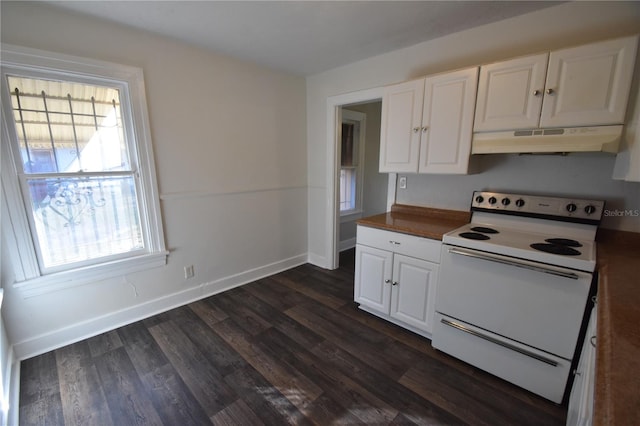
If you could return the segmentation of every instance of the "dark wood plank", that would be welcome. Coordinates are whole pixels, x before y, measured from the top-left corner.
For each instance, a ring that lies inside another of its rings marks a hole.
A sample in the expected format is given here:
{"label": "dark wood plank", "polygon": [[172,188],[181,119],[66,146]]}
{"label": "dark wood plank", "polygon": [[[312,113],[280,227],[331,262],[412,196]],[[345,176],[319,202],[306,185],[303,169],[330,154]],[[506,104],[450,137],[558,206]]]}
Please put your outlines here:
{"label": "dark wood plank", "polygon": [[384,424],[390,422],[397,414],[397,410],[382,398],[378,398],[351,378],[343,374],[336,368],[332,360],[326,363],[326,358],[317,356],[316,348],[308,350],[300,346],[275,329],[270,329],[262,336],[261,346],[266,351],[278,356],[284,361],[300,370],[321,387],[327,397],[334,401],[340,409],[338,413],[343,411],[367,424]]}
{"label": "dark wood plank", "polygon": [[105,353],[118,348],[121,348],[123,345],[117,330],[115,330],[87,339],[87,343],[92,357],[97,357]]}
{"label": "dark wood plank", "polygon": [[96,366],[108,405],[112,420],[117,425],[162,425],[162,421],[151,402],[139,377],[124,348],[119,348],[107,352],[96,359]]}
{"label": "dark wood plank", "polygon": [[248,425],[259,426],[264,424],[253,411],[243,400],[240,399],[228,406],[223,410],[211,417],[211,421],[214,425],[227,426]]}
{"label": "dark wood plank", "polygon": [[323,338],[290,317],[283,312],[275,308],[258,297],[254,296],[250,289],[244,288],[230,296],[236,304],[245,304],[250,310],[269,322],[271,326],[278,329],[303,346],[307,347],[316,345],[324,340]]}
{"label": "dark wood plank", "polygon": [[298,306],[287,311],[290,316],[323,337],[352,353],[356,354],[371,367],[383,372],[391,378],[397,379],[405,373],[408,366],[400,361],[381,353],[381,349],[392,343],[392,339],[386,336],[374,333],[358,324],[349,322],[338,312],[325,308],[319,305],[308,304],[303,306]]}
{"label": "dark wood plank", "polygon": [[189,308],[195,312],[206,324],[211,325],[221,321],[227,318],[227,314],[220,310],[218,310],[214,303],[209,303],[205,300],[200,300],[189,304]]}
{"label": "dark wood plank", "polygon": [[63,408],[59,393],[50,395],[43,395],[35,401],[28,404],[24,404],[20,403],[19,412],[20,425],[56,426],[64,424]]}
{"label": "dark wood plank", "polygon": [[173,321],[166,321],[153,327],[149,330],[163,352],[209,417],[237,399],[237,395],[225,384],[222,377],[212,364],[208,360],[206,356],[199,351],[197,347],[180,329]]}
{"label": "dark wood plank", "polygon": [[219,309],[225,312],[231,319],[248,333],[254,335],[259,333],[263,330],[272,326],[269,321],[263,318],[258,314],[254,312],[242,303],[236,303],[237,297],[235,297],[240,290],[234,289],[224,293],[216,295],[215,298],[209,298],[206,302],[213,304]]}
{"label": "dark wood plank", "polygon": [[140,378],[152,402],[165,425],[195,426],[207,424],[210,418],[175,370],[171,365],[168,364],[144,375]]}
{"label": "dark wood plank", "polygon": [[142,322],[138,322],[119,328],[118,333],[126,351],[139,376],[141,376],[170,363],[160,348],[148,329],[144,326]]}
{"label": "dark wood plank", "polygon": [[91,361],[89,348],[86,342],[81,342],[56,350],[56,357],[64,419],[66,425],[81,425],[92,424],[108,426],[113,424],[107,401],[104,394],[95,365]]}
{"label": "dark wood plank", "polygon": [[42,355],[23,361],[21,365],[20,388],[20,405],[27,405],[35,403],[41,399],[60,399],[59,383],[55,352],[49,352]]}
{"label": "dark wood plank", "polygon": [[280,425],[284,424],[299,425],[311,424],[306,418],[294,405],[251,366],[246,367],[235,371],[225,377],[225,381],[233,388],[238,395],[242,395],[242,399],[253,412],[259,414],[263,423],[270,425]]}
{"label": "dark wood plank", "polygon": [[286,398],[290,398],[291,403],[300,409],[316,399],[323,392],[317,385],[288,364],[283,363],[280,356],[266,353],[257,346],[251,343],[252,336],[234,323],[231,318],[214,325],[214,331],[219,335],[232,347],[258,372],[276,389]]}

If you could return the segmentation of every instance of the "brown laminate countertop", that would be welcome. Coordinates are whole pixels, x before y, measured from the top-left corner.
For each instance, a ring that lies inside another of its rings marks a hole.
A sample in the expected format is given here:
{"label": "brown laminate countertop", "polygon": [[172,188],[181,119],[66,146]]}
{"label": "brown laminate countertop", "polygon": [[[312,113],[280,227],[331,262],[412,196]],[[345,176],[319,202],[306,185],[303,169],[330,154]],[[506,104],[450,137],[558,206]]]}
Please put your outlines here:
{"label": "brown laminate countertop", "polygon": [[392,231],[410,234],[432,239],[441,240],[444,234],[457,228],[469,222],[470,218],[470,212],[437,209],[422,207],[394,204],[390,212],[368,217],[358,220],[358,224]]}
{"label": "brown laminate countertop", "polygon": [[[597,312],[597,335],[594,424],[611,426],[624,425],[640,425],[640,233],[599,229],[597,237],[597,248],[599,280]],[[360,219],[357,224],[440,240],[444,234],[469,222],[471,213],[402,205],[393,205],[390,212]]]}
{"label": "brown laminate countertop", "polygon": [[640,233],[636,233],[599,229],[597,239],[599,282],[598,290],[595,397],[594,425],[640,425]]}

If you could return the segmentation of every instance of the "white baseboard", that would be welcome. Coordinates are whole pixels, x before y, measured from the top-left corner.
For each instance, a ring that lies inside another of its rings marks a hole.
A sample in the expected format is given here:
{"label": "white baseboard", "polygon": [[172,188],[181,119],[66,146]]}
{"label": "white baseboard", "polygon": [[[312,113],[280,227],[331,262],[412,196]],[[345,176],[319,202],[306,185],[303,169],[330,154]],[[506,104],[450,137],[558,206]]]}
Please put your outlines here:
{"label": "white baseboard", "polygon": [[30,358],[47,352],[94,336],[192,302],[266,277],[303,264],[308,261],[307,253],[296,256],[213,281],[135,306],[63,328],[14,344],[14,352],[16,359],[21,360]]}
{"label": "white baseboard", "polygon": [[19,425],[19,406],[20,384],[20,361],[15,358],[13,354],[15,353],[13,349],[11,351],[11,358],[9,361],[10,366],[9,383],[9,388],[6,392],[8,401],[3,401],[3,404],[7,404],[6,408],[7,412],[3,412],[3,419],[1,420],[7,422],[2,425]]}
{"label": "white baseboard", "polygon": [[311,253],[309,253],[308,256],[308,263],[323,268],[327,268],[327,261],[326,257],[319,255]]}
{"label": "white baseboard", "polygon": [[356,237],[354,237],[349,239],[342,241],[339,242],[339,251],[341,252],[350,249],[354,248],[356,245]]}

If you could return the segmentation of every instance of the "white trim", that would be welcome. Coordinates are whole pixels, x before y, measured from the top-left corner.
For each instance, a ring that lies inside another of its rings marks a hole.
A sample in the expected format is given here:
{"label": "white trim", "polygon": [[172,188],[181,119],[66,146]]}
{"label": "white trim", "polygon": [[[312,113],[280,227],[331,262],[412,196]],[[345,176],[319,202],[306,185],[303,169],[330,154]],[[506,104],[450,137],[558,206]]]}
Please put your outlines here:
{"label": "white trim", "polygon": [[[339,212],[341,217],[348,216],[362,211],[363,201],[363,192],[364,190],[363,181],[365,169],[364,159],[365,161],[366,135],[366,114],[361,112],[349,110],[342,106],[341,111],[341,122],[357,124],[357,138],[356,145],[357,163],[355,167],[356,181],[356,200],[354,209]],[[341,131],[337,140],[341,142],[342,136]],[[338,195],[339,199],[341,198],[340,192]],[[337,174],[341,170],[336,170]]]}
{"label": "white trim", "polygon": [[[21,192],[19,178],[15,172],[20,169],[14,163],[19,156],[15,143],[2,143],[2,190],[8,206],[3,208],[2,232],[7,234],[7,242],[10,246],[10,259],[14,265],[16,288],[28,289],[27,297],[111,276],[117,270],[130,272],[166,264],[166,251],[147,106],[143,72],[139,68],[6,44],[2,44],[2,75],[9,73],[28,76],[55,77],[94,84],[112,84],[120,88],[122,114],[125,119],[126,134],[134,138],[128,143],[131,165],[139,183],[137,191],[141,225],[145,247],[142,255],[104,262],[85,267],[77,266],[59,273],[48,271],[38,263],[37,248],[32,239],[29,218]],[[10,95],[3,81],[2,100],[2,137],[8,141],[17,140],[14,126],[10,126],[12,116]]]}
{"label": "white trim", "polygon": [[[327,192],[327,200],[325,208],[326,221],[325,254],[324,263],[310,262],[315,264],[324,265],[329,269],[336,269],[339,263],[338,255],[339,227],[338,184],[337,179],[338,153],[337,148],[339,141],[337,131],[337,123],[341,121],[340,107],[344,105],[377,101],[383,99],[384,87],[380,87],[328,97],[326,113],[327,119],[326,135],[327,162],[326,166]],[[314,256],[314,260],[322,260],[320,256]]]}
{"label": "white trim", "polygon": [[141,304],[66,327],[14,344],[14,351],[17,359],[24,360],[47,352],[97,335],[166,311],[175,308],[278,273],[306,263],[308,255],[304,253],[296,256],[206,283]]}
{"label": "white trim", "polygon": [[361,218],[363,214],[363,210],[349,210],[351,211],[341,212],[340,219],[340,224],[350,222],[357,220]]}
{"label": "white trim", "polygon": [[356,245],[356,237],[354,237],[346,240],[340,241],[339,246],[339,251],[341,252],[354,248]]}
{"label": "white trim", "polygon": [[397,173],[388,173],[387,196],[387,211],[391,211],[391,207],[395,202],[396,198],[397,184]]}
{"label": "white trim", "polygon": [[169,252],[161,252],[141,255],[99,264],[77,269],[69,270],[41,276],[27,281],[14,283],[14,288],[18,290],[25,299],[45,294],[112,278],[148,269],[164,266]]}
{"label": "white trim", "polygon": [[300,185],[296,186],[273,187],[265,188],[261,188],[237,191],[197,191],[166,193],[160,194],[160,201],[175,201],[193,198],[202,198],[224,196],[235,195],[252,194],[277,191],[294,190],[303,189],[305,190],[309,187],[305,185]]}
{"label": "white trim", "polygon": [[19,425],[19,407],[20,385],[20,372],[21,362],[16,357],[14,347],[11,346],[10,351],[10,355],[8,359],[9,371],[9,389],[5,391],[5,395],[8,399],[8,412],[4,414],[3,421],[6,421],[6,425]]}

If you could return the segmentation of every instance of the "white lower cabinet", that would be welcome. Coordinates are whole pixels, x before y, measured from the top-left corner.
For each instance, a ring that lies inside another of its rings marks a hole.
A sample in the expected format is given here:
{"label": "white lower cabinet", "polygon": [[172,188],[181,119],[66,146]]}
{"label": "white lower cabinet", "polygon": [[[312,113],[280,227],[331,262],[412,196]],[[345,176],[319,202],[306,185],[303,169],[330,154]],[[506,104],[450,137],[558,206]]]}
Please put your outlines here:
{"label": "white lower cabinet", "polygon": [[578,366],[574,373],[574,381],[569,399],[566,426],[573,426],[577,425],[582,426],[592,425],[593,419],[594,394],[596,351],[595,346],[596,326],[597,322],[595,306],[592,310]]}
{"label": "white lower cabinet", "polygon": [[419,334],[430,337],[432,332],[437,280],[438,276],[440,241],[404,234],[366,227],[358,226],[354,296],[354,300],[360,304],[360,308]]}

